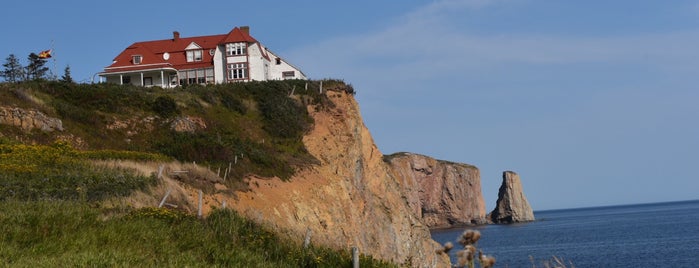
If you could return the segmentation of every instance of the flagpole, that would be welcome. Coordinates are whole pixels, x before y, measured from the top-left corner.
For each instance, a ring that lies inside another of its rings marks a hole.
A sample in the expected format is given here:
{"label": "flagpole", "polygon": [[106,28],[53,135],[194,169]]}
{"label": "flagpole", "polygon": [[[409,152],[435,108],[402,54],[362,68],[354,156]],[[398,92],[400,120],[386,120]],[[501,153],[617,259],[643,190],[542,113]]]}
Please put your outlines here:
{"label": "flagpole", "polygon": [[[52,73],[54,81],[55,80],[57,80],[57,76],[55,72],[56,70],[56,59],[55,57],[51,57],[53,58],[53,69]],[[51,42],[51,46],[50,50],[53,55],[54,45],[54,39],[52,38]]]}

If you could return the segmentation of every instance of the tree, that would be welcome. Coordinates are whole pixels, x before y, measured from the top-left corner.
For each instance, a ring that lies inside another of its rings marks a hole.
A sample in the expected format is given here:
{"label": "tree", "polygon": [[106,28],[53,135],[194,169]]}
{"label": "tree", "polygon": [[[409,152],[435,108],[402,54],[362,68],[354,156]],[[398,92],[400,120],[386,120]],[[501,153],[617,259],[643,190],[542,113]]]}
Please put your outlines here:
{"label": "tree", "polygon": [[26,72],[27,80],[42,79],[46,77],[46,73],[48,72],[49,68],[44,66],[47,60],[40,58],[36,53],[30,53],[28,58],[30,63],[26,67]]}
{"label": "tree", "polygon": [[18,58],[14,54],[10,54],[6,59],[6,63],[3,64],[4,70],[0,74],[7,82],[13,82],[11,83],[23,81],[24,75],[24,69],[21,65]]}
{"label": "tree", "polygon": [[64,82],[68,83],[72,83],[74,82],[71,76],[70,67],[71,66],[67,65],[64,70],[64,74],[61,78],[61,81]]}

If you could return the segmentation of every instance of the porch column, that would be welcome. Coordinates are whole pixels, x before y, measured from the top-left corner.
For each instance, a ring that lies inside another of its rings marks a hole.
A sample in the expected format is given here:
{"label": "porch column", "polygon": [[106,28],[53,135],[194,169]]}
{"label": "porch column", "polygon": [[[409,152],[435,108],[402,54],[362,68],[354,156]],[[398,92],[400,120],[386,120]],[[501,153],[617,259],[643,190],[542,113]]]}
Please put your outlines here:
{"label": "porch column", "polygon": [[140,73],[141,79],[141,85],[142,87],[145,86],[144,83],[144,76],[143,72]]}
{"label": "porch column", "polygon": [[161,78],[161,85],[163,88],[167,88],[167,86],[165,86],[164,81],[164,72],[161,70],[160,74]]}
{"label": "porch column", "polygon": [[123,85],[123,74],[120,74],[120,85]]}

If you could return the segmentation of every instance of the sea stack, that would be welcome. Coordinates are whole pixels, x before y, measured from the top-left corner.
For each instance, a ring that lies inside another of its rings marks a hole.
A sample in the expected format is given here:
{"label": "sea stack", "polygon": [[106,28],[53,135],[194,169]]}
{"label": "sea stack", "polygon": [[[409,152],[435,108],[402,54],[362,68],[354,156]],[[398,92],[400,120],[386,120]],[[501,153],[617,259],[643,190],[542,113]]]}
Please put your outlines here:
{"label": "sea stack", "polygon": [[519,175],[511,171],[505,171],[503,174],[503,182],[499,189],[497,203],[495,208],[490,215],[490,219],[495,223],[503,223],[507,224],[511,223],[535,221],[533,211],[524,194],[521,182]]}

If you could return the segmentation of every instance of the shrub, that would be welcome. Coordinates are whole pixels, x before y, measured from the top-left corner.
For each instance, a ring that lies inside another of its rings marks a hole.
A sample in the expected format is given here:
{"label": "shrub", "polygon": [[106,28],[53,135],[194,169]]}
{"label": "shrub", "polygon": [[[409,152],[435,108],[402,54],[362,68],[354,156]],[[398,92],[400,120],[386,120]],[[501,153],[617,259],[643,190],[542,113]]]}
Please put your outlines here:
{"label": "shrub", "polygon": [[164,118],[167,118],[176,115],[180,113],[178,109],[177,104],[173,98],[169,96],[158,96],[154,101],[151,106],[153,111],[157,114]]}

